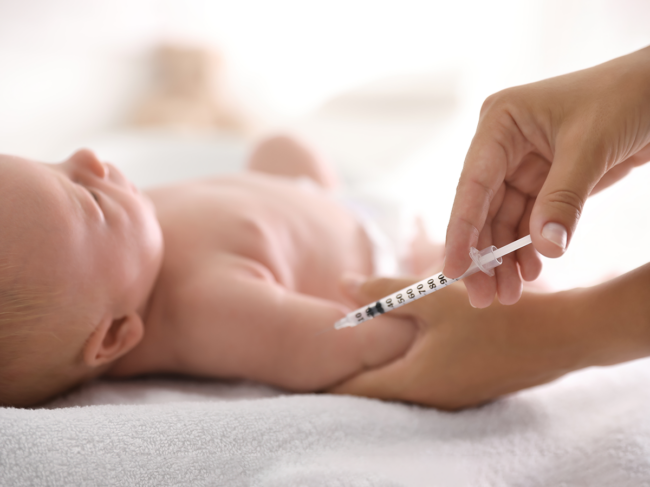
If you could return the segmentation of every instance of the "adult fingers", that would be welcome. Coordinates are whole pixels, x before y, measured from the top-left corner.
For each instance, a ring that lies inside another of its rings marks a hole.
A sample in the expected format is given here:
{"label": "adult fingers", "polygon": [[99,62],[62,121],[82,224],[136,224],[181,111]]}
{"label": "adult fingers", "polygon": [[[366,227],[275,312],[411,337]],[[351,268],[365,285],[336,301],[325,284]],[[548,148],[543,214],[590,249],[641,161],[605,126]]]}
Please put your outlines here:
{"label": "adult fingers", "polygon": [[[526,196],[512,187],[507,187],[502,204],[492,223],[493,235],[493,243],[496,247],[500,248],[516,240],[518,235],[518,227],[526,208]],[[503,257],[503,263],[495,269],[497,281],[497,294],[501,303],[506,305],[513,304],[519,300],[523,289],[523,285],[517,261],[516,254],[510,254]]]}
{"label": "adult fingers", "polygon": [[[470,247],[477,247],[480,234],[484,227],[490,205],[494,196],[502,182],[505,172],[503,167],[491,166],[489,162],[495,160],[501,160],[503,156],[496,147],[489,147],[482,150],[480,155],[475,156],[477,161],[464,168],[460,178],[446,234],[445,251],[446,259],[443,271],[446,276],[456,278],[463,274],[472,262],[469,256]],[[468,156],[468,161],[472,152],[479,152],[479,148],[474,150],[470,149]]]}
{"label": "adult fingers", "polygon": [[409,377],[411,367],[409,366],[411,359],[401,358],[383,367],[366,371],[359,374],[328,390],[328,393],[357,395],[388,400],[397,399],[403,399],[404,391],[409,385],[409,381],[404,379]]}
{"label": "adult fingers", "polygon": [[[525,155],[513,174],[508,176],[508,185],[516,189],[526,197],[526,204],[524,212],[520,219],[516,238],[521,238],[530,234],[530,218],[535,200],[548,176],[551,166],[552,153],[549,148],[547,158],[535,150]],[[521,275],[524,280],[529,281],[536,279],[541,272],[542,264],[538,254],[531,245],[522,248],[515,253]]]}
{"label": "adult fingers", "polygon": [[403,358],[398,359],[383,367],[366,371],[359,374],[328,390],[328,393],[358,395],[386,400],[400,400],[434,407],[444,410],[452,411],[476,405],[486,400],[481,397],[477,401],[476,394],[468,395],[458,391],[450,381],[447,372],[448,368],[434,360],[428,360],[437,352],[433,341],[422,341],[415,344]]}
{"label": "adult fingers", "polygon": [[[382,367],[364,371],[331,388],[327,392],[338,394],[350,394],[383,399],[407,401],[448,410],[454,410],[477,404],[475,397],[463,397],[462,388],[457,388],[457,374],[450,372],[449,363],[453,363],[450,357],[449,347],[445,345],[444,333],[440,335],[429,330],[419,337],[405,355]],[[461,301],[466,302],[464,296]]]}
{"label": "adult fingers", "polygon": [[601,148],[601,142],[594,136],[586,137],[583,131],[576,136],[566,135],[557,141],[556,152],[549,174],[537,198],[531,214],[530,224],[531,236],[535,248],[543,255],[554,258],[560,256],[566,251],[577,225],[587,198],[605,172],[605,157],[606,151]]}
{"label": "adult fingers", "polygon": [[[487,307],[493,302],[497,289],[497,279],[481,272],[478,272],[464,279],[465,286],[468,292],[468,297],[471,305],[476,308],[483,308]],[[481,250],[489,246],[493,245],[493,231],[492,224],[494,216],[498,213],[503,201],[506,191],[506,185],[502,184],[491,202],[484,227],[480,235],[476,248]]]}
{"label": "adult fingers", "polygon": [[[542,269],[542,263],[538,253],[535,249],[533,245],[528,245],[516,251],[516,255],[520,268],[522,278],[526,281],[532,281],[538,278]],[[528,198],[525,211],[521,219],[517,238],[521,238],[530,234],[530,218],[535,201],[535,198]]]}
{"label": "adult fingers", "polygon": [[507,91],[490,96],[484,104],[480,122],[467,154],[456,192],[446,236],[446,258],[444,270],[445,275],[452,278],[458,277],[470,266],[469,249],[473,246],[478,248],[479,238],[484,229],[489,211],[493,200],[504,181],[509,169],[515,166],[530,149],[530,144],[522,134],[508,109],[513,90]]}

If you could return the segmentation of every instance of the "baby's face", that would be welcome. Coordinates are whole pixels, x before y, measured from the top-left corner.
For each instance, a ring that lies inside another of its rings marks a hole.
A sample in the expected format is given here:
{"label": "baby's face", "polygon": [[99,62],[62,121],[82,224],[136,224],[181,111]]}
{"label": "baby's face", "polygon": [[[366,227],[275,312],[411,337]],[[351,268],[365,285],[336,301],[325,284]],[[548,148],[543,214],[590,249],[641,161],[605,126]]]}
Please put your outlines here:
{"label": "baby's face", "polygon": [[61,305],[83,311],[90,323],[109,313],[116,317],[136,310],[142,312],[159,271],[162,255],[162,236],[152,203],[143,195],[112,165],[101,163],[91,151],[81,150],[60,164],[45,164],[16,157],[0,155],[0,258],[17,268],[21,278],[53,290]]}

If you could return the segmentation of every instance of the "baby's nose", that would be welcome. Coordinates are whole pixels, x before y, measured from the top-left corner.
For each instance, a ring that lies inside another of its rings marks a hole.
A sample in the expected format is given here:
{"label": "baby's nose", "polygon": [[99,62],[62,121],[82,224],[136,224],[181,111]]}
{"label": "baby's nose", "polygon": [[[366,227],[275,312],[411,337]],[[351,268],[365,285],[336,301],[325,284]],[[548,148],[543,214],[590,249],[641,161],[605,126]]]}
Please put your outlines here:
{"label": "baby's nose", "polygon": [[69,162],[77,168],[79,168],[90,171],[98,177],[104,179],[107,174],[107,168],[104,163],[101,163],[93,151],[86,149],[81,149],[76,152],[69,158]]}

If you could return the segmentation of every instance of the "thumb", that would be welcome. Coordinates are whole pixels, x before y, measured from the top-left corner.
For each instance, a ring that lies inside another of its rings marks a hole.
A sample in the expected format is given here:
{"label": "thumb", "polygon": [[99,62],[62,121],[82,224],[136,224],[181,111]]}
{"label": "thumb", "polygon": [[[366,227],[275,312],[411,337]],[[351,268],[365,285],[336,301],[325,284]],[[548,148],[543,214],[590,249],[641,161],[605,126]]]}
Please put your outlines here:
{"label": "thumb", "polygon": [[530,218],[530,232],[534,247],[544,256],[554,258],[561,256],[567,249],[576,228],[587,198],[604,173],[605,159],[599,152],[600,144],[589,140],[573,143],[565,138],[563,143],[559,143],[549,173],[536,199]]}
{"label": "thumb", "polygon": [[414,369],[408,355],[408,358],[404,357],[396,360],[383,367],[366,371],[354,376],[335,386],[327,390],[327,393],[362,396],[387,400],[408,399],[402,396],[407,396],[405,389],[409,382],[407,379],[409,375]]}

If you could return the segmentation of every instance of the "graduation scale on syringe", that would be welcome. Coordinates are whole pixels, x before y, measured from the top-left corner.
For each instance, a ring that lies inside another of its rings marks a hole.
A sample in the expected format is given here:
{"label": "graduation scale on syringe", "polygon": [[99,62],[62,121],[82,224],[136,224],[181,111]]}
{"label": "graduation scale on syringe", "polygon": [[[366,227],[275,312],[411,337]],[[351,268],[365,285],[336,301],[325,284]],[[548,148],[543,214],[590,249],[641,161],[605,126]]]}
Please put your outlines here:
{"label": "graduation scale on syringe", "polygon": [[493,245],[480,251],[472,247],[470,251],[470,256],[473,262],[464,274],[455,279],[448,278],[441,273],[432,276],[385,297],[376,302],[360,308],[351,312],[333,325],[336,330],[356,326],[384,313],[391,311],[420,298],[440,290],[449,285],[475,273],[481,271],[491,276],[495,275],[493,269],[502,264],[502,257],[531,243],[531,237],[529,235],[498,249]]}

